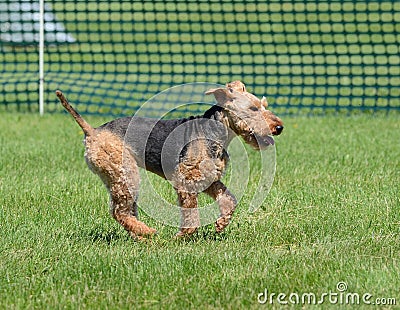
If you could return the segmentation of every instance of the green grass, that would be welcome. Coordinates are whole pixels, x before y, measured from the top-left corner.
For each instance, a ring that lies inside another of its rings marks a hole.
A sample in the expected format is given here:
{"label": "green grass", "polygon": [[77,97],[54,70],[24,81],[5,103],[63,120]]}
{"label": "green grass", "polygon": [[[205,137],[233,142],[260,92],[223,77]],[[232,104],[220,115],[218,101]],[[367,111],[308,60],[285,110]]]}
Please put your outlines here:
{"label": "green grass", "polygon": [[[277,171],[274,184],[262,207],[251,215],[247,211],[248,198],[244,197],[232,222],[224,234],[216,237],[211,226],[203,227],[197,235],[186,241],[172,239],[177,228],[165,226],[142,215],[143,219],[158,229],[160,235],[146,242],[134,242],[118,224],[109,216],[106,191],[98,178],[86,168],[83,158],[82,134],[68,115],[47,115],[42,118],[35,115],[2,113],[0,125],[1,160],[0,165],[0,258],[0,309],[88,308],[97,309],[160,308],[164,309],[205,308],[258,308],[257,296],[266,289],[270,292],[287,294],[312,292],[319,296],[324,293],[337,292],[336,283],[346,281],[350,293],[370,293],[375,298],[396,298],[399,305],[400,269],[400,198],[400,122],[398,117],[369,116],[307,118],[285,118],[285,131],[277,140]],[[91,124],[98,125],[103,120],[90,117]],[[256,153],[252,153],[250,161],[257,159]]]}

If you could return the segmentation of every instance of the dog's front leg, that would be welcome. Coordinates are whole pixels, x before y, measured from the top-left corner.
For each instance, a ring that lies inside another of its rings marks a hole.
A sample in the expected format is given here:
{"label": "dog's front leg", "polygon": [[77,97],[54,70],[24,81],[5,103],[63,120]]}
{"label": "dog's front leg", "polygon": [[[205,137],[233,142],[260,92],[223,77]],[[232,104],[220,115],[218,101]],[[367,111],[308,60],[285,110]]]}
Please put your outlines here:
{"label": "dog's front leg", "polygon": [[198,193],[190,193],[183,190],[177,189],[178,200],[181,211],[181,217],[180,230],[176,236],[179,237],[190,235],[197,231],[197,230],[200,225],[200,220],[199,213],[197,207],[197,201]]}
{"label": "dog's front leg", "polygon": [[237,204],[236,198],[234,196],[221,181],[216,181],[209,187],[204,191],[207,194],[217,201],[220,211],[220,217],[216,220],[215,224],[216,230],[218,233],[223,231],[230,221]]}

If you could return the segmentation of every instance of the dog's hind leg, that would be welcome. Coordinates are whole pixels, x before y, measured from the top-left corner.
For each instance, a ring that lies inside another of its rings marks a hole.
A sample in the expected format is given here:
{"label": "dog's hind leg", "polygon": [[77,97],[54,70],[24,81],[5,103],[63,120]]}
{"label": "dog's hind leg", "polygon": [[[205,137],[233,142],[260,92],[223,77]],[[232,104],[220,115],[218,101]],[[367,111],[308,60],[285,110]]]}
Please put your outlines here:
{"label": "dog's hind leg", "polygon": [[137,164],[133,156],[129,150],[124,147],[124,142],[118,137],[107,131],[100,131],[95,135],[86,137],[86,152],[85,156],[88,164],[92,171],[99,175],[109,192],[110,196],[110,212],[114,219],[118,221],[130,234],[133,237],[154,234],[156,231],[137,219],[137,209],[136,200],[139,189],[139,173]]}
{"label": "dog's hind leg", "polygon": [[112,185],[110,192],[110,212],[114,219],[118,221],[130,234],[133,237],[135,237],[154,234],[156,231],[137,219],[137,211],[135,211],[136,204],[134,200],[134,197],[127,193],[125,184],[119,183],[119,182]]}
{"label": "dog's hind leg", "polygon": [[137,165],[132,155],[128,154],[124,154],[124,158],[119,177],[113,181],[110,187],[110,211],[112,216],[129,232],[132,237],[135,237],[154,234],[157,231],[138,220],[138,207],[136,202],[139,190],[139,174]]}
{"label": "dog's hind leg", "polygon": [[181,217],[180,230],[176,236],[179,237],[190,235],[197,231],[197,230],[200,225],[200,220],[199,213],[197,207],[197,203],[198,193],[190,193],[183,190],[177,190],[178,197],[178,201],[181,208]]}
{"label": "dog's hind leg", "polygon": [[216,181],[209,187],[204,191],[207,194],[217,201],[220,210],[220,214],[219,218],[215,221],[216,232],[222,232],[229,223],[231,219],[237,204],[236,198],[234,196],[221,181]]}

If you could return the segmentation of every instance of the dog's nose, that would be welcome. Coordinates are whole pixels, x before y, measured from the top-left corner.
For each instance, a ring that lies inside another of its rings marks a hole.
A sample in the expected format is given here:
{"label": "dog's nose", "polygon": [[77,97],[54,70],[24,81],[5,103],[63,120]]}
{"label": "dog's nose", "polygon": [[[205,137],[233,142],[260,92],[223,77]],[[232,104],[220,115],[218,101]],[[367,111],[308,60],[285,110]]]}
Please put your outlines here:
{"label": "dog's nose", "polygon": [[283,131],[284,127],[280,125],[279,125],[275,127],[276,133],[278,135]]}

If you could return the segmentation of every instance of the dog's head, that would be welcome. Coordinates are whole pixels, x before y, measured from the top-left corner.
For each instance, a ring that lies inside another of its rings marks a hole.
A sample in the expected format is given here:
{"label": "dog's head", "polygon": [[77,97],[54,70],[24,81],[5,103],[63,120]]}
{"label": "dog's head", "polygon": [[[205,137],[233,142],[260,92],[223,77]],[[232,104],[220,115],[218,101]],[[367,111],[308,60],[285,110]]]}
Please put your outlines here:
{"label": "dog's head", "polygon": [[252,94],[247,92],[244,84],[238,80],[227,84],[225,88],[209,89],[205,94],[214,94],[219,106],[224,108],[225,123],[238,135],[242,137],[249,145],[256,149],[262,149],[270,145],[275,143],[271,135],[279,135],[283,129],[283,124],[282,120],[267,109],[268,105],[264,96],[261,100]]}

